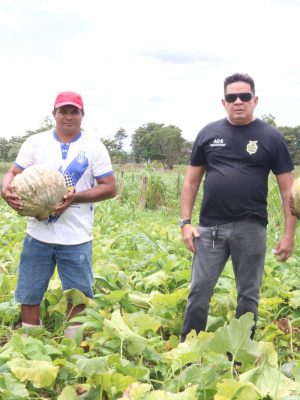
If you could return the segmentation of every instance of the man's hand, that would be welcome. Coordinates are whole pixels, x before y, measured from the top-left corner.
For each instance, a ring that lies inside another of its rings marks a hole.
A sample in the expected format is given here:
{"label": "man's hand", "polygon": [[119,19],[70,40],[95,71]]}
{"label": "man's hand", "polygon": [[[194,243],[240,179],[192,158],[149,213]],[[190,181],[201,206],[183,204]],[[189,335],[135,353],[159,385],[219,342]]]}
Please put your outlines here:
{"label": "man's hand", "polygon": [[73,203],[74,199],[74,193],[72,192],[68,192],[64,197],[62,202],[58,204],[54,210],[51,215],[54,216],[58,216],[62,215],[65,210]]}
{"label": "man's hand", "polygon": [[17,195],[17,194],[10,185],[9,185],[4,188],[2,188],[1,194],[3,198],[11,208],[16,209],[14,210],[18,211],[22,209],[22,202],[20,196]]}
{"label": "man's hand", "polygon": [[188,250],[189,250],[194,253],[195,253],[194,238],[200,236],[196,228],[194,228],[191,224],[187,224],[182,227],[182,234],[183,240]]}
{"label": "man's hand", "polygon": [[284,262],[289,258],[292,253],[292,252],[294,245],[294,237],[291,237],[287,235],[283,235],[282,237],[277,244],[274,253],[279,261]]}

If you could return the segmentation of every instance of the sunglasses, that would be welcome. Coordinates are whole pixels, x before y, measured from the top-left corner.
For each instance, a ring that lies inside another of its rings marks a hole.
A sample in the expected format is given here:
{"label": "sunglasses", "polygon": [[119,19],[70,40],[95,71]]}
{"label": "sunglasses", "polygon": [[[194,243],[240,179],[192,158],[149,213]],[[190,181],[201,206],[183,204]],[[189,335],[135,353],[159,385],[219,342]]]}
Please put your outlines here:
{"label": "sunglasses", "polygon": [[226,94],[225,97],[225,101],[229,103],[233,103],[234,102],[239,98],[241,101],[246,102],[250,101],[254,96],[252,93],[248,92],[246,93],[236,93]]}

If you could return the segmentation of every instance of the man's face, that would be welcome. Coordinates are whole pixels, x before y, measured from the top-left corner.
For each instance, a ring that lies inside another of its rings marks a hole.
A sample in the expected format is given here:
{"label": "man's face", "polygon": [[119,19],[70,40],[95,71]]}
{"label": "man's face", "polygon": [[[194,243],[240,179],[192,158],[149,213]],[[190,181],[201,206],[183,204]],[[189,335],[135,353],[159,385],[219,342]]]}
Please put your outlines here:
{"label": "man's face", "polygon": [[[235,125],[244,125],[249,123],[253,120],[253,116],[254,110],[258,101],[258,97],[253,95],[250,84],[245,82],[240,81],[229,84],[226,88],[225,97],[222,101],[222,103],[228,115],[228,118],[231,123]],[[249,101],[241,99],[238,97],[232,102],[226,101],[226,95],[231,94],[238,94],[241,93],[251,93],[253,96]]]}
{"label": "man's face", "polygon": [[56,123],[56,129],[65,135],[72,135],[80,133],[81,123],[84,114],[81,110],[76,107],[72,105],[66,105],[56,109],[53,113]]}

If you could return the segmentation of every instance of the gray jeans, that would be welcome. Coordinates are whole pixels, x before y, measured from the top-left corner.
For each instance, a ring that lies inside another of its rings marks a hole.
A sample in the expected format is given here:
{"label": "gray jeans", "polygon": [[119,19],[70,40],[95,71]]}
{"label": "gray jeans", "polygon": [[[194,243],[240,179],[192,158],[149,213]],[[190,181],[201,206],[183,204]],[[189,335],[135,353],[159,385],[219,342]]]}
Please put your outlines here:
{"label": "gray jeans", "polygon": [[[238,318],[247,312],[252,312],[256,321],[257,317],[258,301],[264,266],[264,262],[266,249],[266,229],[260,222],[249,220],[234,222],[217,226],[217,236],[213,244],[211,231],[212,227],[198,227],[200,237],[195,238],[195,245],[196,251],[193,259],[191,289],[188,299],[182,333],[182,341],[193,328],[197,333],[206,329],[207,320],[210,301],[215,287],[222,271],[229,257],[231,257],[236,281],[237,293],[237,300],[236,317]],[[253,336],[255,327],[251,335]]]}

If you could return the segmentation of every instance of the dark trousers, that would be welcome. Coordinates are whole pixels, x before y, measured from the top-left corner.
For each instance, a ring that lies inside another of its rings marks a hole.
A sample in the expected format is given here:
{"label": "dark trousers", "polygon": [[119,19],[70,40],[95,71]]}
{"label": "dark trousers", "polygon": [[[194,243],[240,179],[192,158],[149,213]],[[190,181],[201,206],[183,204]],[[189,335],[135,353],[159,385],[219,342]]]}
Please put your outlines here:
{"label": "dark trousers", "polygon": [[[248,312],[252,312],[256,322],[260,287],[263,273],[266,248],[266,229],[260,222],[249,220],[245,220],[227,224],[219,225],[216,239],[213,244],[211,233],[211,227],[199,227],[200,238],[195,238],[195,245],[196,251],[193,259],[191,288],[187,304],[182,332],[182,340],[185,340],[186,335],[193,329],[198,333],[206,329],[209,306],[211,298],[219,277],[229,257],[231,258],[236,281],[237,293],[237,299],[236,318]],[[252,336],[253,336],[255,327],[254,326]]]}

